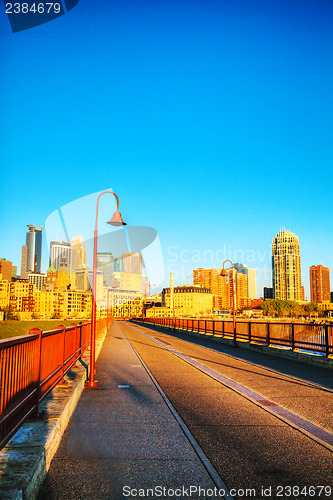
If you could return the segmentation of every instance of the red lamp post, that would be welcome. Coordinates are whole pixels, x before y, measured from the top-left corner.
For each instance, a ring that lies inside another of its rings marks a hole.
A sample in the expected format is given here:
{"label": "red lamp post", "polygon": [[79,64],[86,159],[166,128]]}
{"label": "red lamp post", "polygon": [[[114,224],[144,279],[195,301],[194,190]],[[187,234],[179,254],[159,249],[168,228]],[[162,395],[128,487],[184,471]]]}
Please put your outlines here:
{"label": "red lamp post", "polygon": [[110,319],[109,308],[110,310],[109,303],[109,299],[110,285],[109,285],[111,277],[109,277],[107,281],[107,332],[109,331]]}
{"label": "red lamp post", "polygon": [[227,275],[227,271],[224,267],[225,263],[228,262],[231,264],[231,268],[232,270],[231,274],[232,278],[231,277],[232,290],[232,294],[233,314],[233,338],[234,346],[237,346],[236,341],[236,330],[235,309],[235,278],[234,273],[235,269],[231,260],[228,259],[223,262],[223,267],[220,274],[221,276],[225,276]]}
{"label": "red lamp post", "polygon": [[98,385],[98,381],[95,380],[95,351],[96,329],[96,312],[97,268],[97,240],[98,232],[97,228],[98,218],[99,201],[101,196],[106,193],[112,194],[116,197],[117,201],[117,209],[113,216],[111,220],[106,223],[115,226],[121,226],[126,224],[122,219],[121,214],[119,211],[119,198],[114,192],[110,191],[105,191],[100,193],[97,199],[96,216],[94,235],[93,269],[92,305],[91,333],[90,360],[90,378],[86,382],[86,386],[91,387],[95,387]]}

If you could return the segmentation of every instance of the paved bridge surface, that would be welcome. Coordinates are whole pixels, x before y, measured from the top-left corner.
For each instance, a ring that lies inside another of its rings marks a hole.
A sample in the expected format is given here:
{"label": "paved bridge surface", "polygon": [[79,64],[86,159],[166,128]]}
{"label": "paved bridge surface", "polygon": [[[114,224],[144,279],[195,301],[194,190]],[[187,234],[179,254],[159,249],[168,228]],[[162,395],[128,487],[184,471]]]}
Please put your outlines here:
{"label": "paved bridge surface", "polygon": [[158,329],[126,322],[115,322],[106,338],[96,365],[97,388],[84,390],[40,491],[39,499],[61,499],[186,498],[236,498],[296,498],[333,498],[333,378],[330,370],[211,342],[207,339],[192,339],[181,333],[166,333]]}

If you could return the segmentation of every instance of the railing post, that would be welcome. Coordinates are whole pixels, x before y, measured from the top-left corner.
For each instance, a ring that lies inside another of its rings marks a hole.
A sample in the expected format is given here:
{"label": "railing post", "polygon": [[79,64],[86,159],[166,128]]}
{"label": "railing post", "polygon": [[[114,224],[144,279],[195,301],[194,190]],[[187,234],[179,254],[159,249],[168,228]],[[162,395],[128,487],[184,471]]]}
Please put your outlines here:
{"label": "railing post", "polygon": [[68,382],[64,380],[64,373],[65,355],[65,351],[66,333],[66,329],[64,325],[58,325],[57,327],[58,329],[62,329],[62,354],[61,358],[62,362],[61,379],[61,381],[56,385],[61,386],[67,386],[68,384]]}
{"label": "railing post", "polygon": [[268,320],[267,324],[266,339],[266,343],[268,347],[270,343],[271,328],[271,325],[269,321]]}
{"label": "railing post", "polygon": [[295,325],[292,321],[291,326],[291,346],[293,352],[295,348]]}
{"label": "railing post", "polygon": [[208,321],[204,320],[205,326],[204,331],[205,336],[207,332],[207,322]]}
{"label": "railing post", "polygon": [[215,322],[213,319],[212,324],[212,334],[214,337],[215,333]]}
{"label": "railing post", "polygon": [[74,325],[75,329],[75,340],[74,363],[73,368],[75,369],[77,368],[76,363],[77,363],[78,347],[78,328],[77,324],[72,323],[74,324],[70,325],[72,328]]}
{"label": "railing post", "polygon": [[78,325],[79,335],[79,349],[78,358],[81,358],[82,354],[82,326],[83,326],[81,321]]}
{"label": "railing post", "polygon": [[225,328],[225,322],[223,319],[222,324],[222,338],[224,338]]}
{"label": "railing post", "polygon": [[325,330],[325,357],[328,357],[330,353],[329,344],[329,325],[327,322],[324,326]]}
{"label": "railing post", "polygon": [[36,383],[36,408],[34,414],[35,418],[39,418],[39,410],[40,398],[41,386],[40,382],[41,374],[41,367],[42,345],[42,330],[37,328],[29,329],[29,334],[38,334],[37,344],[34,353],[34,363]]}
{"label": "railing post", "polygon": [[249,321],[248,326],[248,340],[250,344],[251,341],[252,327],[252,323],[253,322]]}

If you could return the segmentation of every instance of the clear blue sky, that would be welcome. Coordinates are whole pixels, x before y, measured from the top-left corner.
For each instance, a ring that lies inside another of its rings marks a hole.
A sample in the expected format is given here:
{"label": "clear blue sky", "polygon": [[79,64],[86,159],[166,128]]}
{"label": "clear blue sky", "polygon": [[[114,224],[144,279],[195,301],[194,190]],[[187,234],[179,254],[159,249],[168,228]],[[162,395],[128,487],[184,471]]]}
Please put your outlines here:
{"label": "clear blue sky", "polygon": [[[330,267],[333,283],[332,178],[333,152],[333,3],[327,0],[133,1],[81,1],[66,15],[39,27],[12,34],[2,3],[0,15],[1,70],[0,97],[0,121],[2,185],[0,255],[20,266],[21,245],[25,243],[26,224],[45,225],[46,218],[56,209],[79,198],[112,186],[120,198],[120,209],[129,225],[154,227],[158,232],[165,259],[166,274],[176,272],[176,283],[190,283],[193,268],[220,266],[217,260],[226,249],[226,256],[262,270],[258,280],[258,295],[264,285],[270,286],[270,257],[272,237],[284,226],[300,237],[303,280],[308,298],[309,266],[317,263]],[[47,269],[47,245],[43,249],[43,271]],[[110,200],[111,213],[115,203]]]}

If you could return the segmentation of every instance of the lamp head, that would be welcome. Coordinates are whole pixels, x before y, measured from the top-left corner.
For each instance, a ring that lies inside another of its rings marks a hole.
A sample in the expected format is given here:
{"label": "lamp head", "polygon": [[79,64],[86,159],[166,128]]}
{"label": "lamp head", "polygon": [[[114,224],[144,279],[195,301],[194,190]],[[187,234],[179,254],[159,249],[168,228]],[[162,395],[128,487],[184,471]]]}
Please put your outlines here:
{"label": "lamp head", "polygon": [[227,276],[227,270],[223,268],[221,271],[220,276]]}
{"label": "lamp head", "polygon": [[114,226],[119,226],[128,225],[122,220],[121,213],[118,211],[116,211],[113,215],[112,219],[109,221],[107,223]]}

